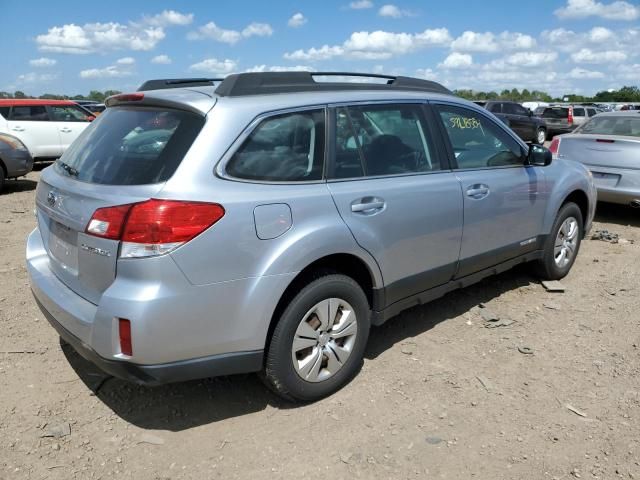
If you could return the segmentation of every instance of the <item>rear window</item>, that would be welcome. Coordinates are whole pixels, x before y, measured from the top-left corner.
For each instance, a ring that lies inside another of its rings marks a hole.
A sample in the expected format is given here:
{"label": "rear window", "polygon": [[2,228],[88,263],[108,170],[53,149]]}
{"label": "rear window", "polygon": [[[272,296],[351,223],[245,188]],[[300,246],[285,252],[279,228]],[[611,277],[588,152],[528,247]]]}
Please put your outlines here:
{"label": "rear window", "polygon": [[542,118],[559,119],[564,119],[568,118],[568,108],[545,108],[542,114]]}
{"label": "rear window", "polygon": [[146,108],[134,108],[118,107],[109,109],[90,125],[55,164],[58,172],[88,183],[118,185],[136,185],[158,183],[168,180],[172,176],[204,124],[204,118],[195,114],[183,111]]}
{"label": "rear window", "polygon": [[640,137],[640,118],[635,118],[623,116],[599,116],[593,118],[575,132],[577,133],[605,135],[615,135]]}

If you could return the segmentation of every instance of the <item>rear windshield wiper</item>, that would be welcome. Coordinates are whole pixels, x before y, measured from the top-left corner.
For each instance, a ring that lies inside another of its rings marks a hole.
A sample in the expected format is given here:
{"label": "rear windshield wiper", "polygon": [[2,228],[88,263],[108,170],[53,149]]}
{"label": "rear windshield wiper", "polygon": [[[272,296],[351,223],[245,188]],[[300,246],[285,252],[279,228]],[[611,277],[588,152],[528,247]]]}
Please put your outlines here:
{"label": "rear windshield wiper", "polygon": [[78,177],[79,173],[78,170],[77,170],[66,163],[59,160],[58,159],[58,163],[60,166],[69,176]]}

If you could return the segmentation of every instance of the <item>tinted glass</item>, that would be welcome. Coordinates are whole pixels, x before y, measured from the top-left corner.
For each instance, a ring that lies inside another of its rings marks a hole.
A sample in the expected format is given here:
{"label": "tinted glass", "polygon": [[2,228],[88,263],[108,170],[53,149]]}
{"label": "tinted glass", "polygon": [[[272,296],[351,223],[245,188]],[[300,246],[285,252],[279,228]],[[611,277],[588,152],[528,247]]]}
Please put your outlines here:
{"label": "tinted glass", "polygon": [[273,116],[265,119],[255,128],[249,137],[232,157],[226,167],[227,173],[238,178],[265,181],[307,181],[323,179],[325,124],[325,112],[319,109]]}
{"label": "tinted glass", "polygon": [[543,110],[542,116],[543,118],[558,119],[567,119],[569,110],[565,107],[548,107]]}
{"label": "tinted glass", "polygon": [[582,117],[585,116],[585,109],[583,108],[577,108],[577,107],[573,109],[573,115],[576,116]]}
{"label": "tinted glass", "polygon": [[623,116],[599,116],[590,120],[581,127],[575,131],[578,133],[589,134],[612,135],[631,136],[640,137],[640,118]]}
{"label": "tinted glass", "polygon": [[414,104],[404,105],[381,105],[359,106],[338,109],[336,123],[336,152],[334,177],[340,178],[420,173],[440,170],[440,164],[435,158],[429,133],[425,126],[421,106]]}
{"label": "tinted glass", "polygon": [[492,121],[480,114],[463,108],[444,106],[440,106],[439,110],[441,119],[445,129],[448,134],[459,169],[474,168],[481,168],[518,165],[523,165],[524,157],[520,144]]}
{"label": "tinted glass", "polygon": [[501,103],[493,103],[489,105],[488,110],[494,113],[507,113],[506,110],[505,112]]}
{"label": "tinted glass", "polygon": [[13,106],[11,114],[11,120],[20,121],[48,121],[49,119],[45,106]]}
{"label": "tinted glass", "polygon": [[511,104],[512,109],[515,114],[523,116],[528,116],[528,113],[529,111],[520,105],[518,104]]}
{"label": "tinted glass", "polygon": [[88,127],[55,164],[57,171],[85,182],[100,184],[123,185],[134,185],[158,183],[168,180],[173,174],[204,124],[203,117],[183,111],[117,107],[109,109]]}
{"label": "tinted glass", "polygon": [[597,113],[595,109],[587,109],[588,114],[591,118],[591,116],[595,116]]}
{"label": "tinted glass", "polygon": [[503,106],[503,113],[508,114],[517,114],[514,104],[506,103],[504,103]]}
{"label": "tinted glass", "polygon": [[3,118],[8,119],[10,110],[11,107],[0,107],[0,114]]}
{"label": "tinted glass", "polygon": [[89,120],[87,118],[88,112],[84,111],[81,109],[72,105],[63,105],[59,106],[50,106],[51,117],[52,121],[73,122],[86,122]]}

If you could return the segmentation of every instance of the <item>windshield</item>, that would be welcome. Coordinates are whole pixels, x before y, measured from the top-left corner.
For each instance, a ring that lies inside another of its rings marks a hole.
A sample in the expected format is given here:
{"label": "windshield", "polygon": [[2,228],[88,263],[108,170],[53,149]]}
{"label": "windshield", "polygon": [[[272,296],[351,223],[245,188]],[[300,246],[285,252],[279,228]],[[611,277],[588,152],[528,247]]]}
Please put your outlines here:
{"label": "windshield", "polygon": [[594,117],[577,130],[575,133],[609,135],[631,136],[640,137],[640,117],[620,116],[605,116]]}
{"label": "windshield", "polygon": [[115,107],[108,109],[93,122],[55,164],[57,172],[89,183],[119,185],[136,185],[157,183],[167,181],[175,171],[204,124],[204,118],[192,113],[181,111],[164,109]]}

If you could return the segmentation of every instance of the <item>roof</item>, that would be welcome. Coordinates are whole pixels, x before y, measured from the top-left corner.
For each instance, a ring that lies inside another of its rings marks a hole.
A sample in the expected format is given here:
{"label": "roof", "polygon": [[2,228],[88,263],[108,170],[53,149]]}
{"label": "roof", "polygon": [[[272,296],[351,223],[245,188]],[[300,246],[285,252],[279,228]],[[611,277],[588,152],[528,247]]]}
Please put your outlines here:
{"label": "roof", "polygon": [[0,99],[0,107],[5,106],[23,106],[46,105],[75,105],[75,102],[70,100],[57,100],[35,99]]}

